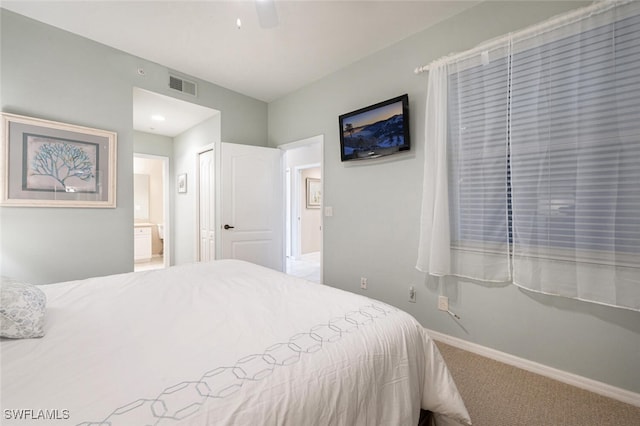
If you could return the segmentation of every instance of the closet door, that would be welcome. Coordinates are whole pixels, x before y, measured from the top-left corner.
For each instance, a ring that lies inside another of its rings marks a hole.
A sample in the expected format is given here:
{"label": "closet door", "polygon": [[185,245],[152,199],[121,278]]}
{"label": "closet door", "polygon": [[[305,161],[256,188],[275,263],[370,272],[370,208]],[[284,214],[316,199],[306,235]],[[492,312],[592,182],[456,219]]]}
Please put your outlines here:
{"label": "closet door", "polygon": [[215,260],[215,193],[214,154],[214,150],[209,150],[199,154],[199,229],[199,247],[198,260],[201,261]]}

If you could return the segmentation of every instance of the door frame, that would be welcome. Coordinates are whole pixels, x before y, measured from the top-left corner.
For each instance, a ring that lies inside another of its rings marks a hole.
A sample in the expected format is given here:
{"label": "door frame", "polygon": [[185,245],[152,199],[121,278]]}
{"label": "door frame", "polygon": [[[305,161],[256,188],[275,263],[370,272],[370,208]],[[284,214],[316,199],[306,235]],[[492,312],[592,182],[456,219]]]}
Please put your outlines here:
{"label": "door frame", "polygon": [[170,193],[170,161],[169,157],[160,155],[139,153],[134,152],[133,157],[162,161],[163,197],[163,218],[164,226],[163,249],[163,267],[167,268],[171,266],[171,254],[173,250],[171,234],[172,222]]}
{"label": "door frame", "polygon": [[[294,184],[290,186],[286,182],[286,171],[288,167],[285,161],[283,165],[283,176],[285,196],[283,197],[285,204],[284,208],[287,209],[286,201],[288,197],[287,192],[290,188],[292,194],[296,194],[290,200],[292,207],[297,201],[298,195],[300,192],[297,187],[301,185],[300,181],[301,171],[306,168],[317,167],[319,166],[321,171],[321,186],[322,196],[320,209],[321,213],[320,259],[320,281],[323,282],[324,246],[324,205],[325,195],[324,188],[325,178],[324,155],[324,135],[322,134],[284,144],[278,146],[285,154],[285,160],[287,151],[310,146],[318,143],[320,147],[320,161],[302,166],[298,166],[289,172],[294,179]],[[294,247],[293,241],[290,242],[291,246],[291,255],[294,256],[300,253],[299,223],[293,226],[293,222],[298,222],[291,215],[290,225],[286,223],[286,214],[284,214],[285,225],[283,229],[283,237],[286,241],[287,235],[287,228],[289,228],[293,238],[294,227],[297,233],[296,238],[298,248]],[[285,244],[283,264],[286,265],[286,242]],[[298,210],[300,202],[296,207]]]}

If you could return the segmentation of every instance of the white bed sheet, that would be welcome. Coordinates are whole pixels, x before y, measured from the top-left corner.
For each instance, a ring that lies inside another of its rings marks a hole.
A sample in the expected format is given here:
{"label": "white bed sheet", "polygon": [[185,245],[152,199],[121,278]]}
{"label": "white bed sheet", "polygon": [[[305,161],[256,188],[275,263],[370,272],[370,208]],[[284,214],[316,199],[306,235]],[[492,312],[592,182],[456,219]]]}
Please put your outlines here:
{"label": "white bed sheet", "polygon": [[[2,424],[109,425],[417,425],[420,407],[436,412],[439,424],[470,424],[468,413],[438,350],[417,321],[401,310],[365,297],[299,279],[246,262],[228,260],[170,268],[166,270],[133,273],[41,286],[47,296],[46,336],[40,339],[1,340],[1,386]],[[43,417],[57,418],[48,423]]]}

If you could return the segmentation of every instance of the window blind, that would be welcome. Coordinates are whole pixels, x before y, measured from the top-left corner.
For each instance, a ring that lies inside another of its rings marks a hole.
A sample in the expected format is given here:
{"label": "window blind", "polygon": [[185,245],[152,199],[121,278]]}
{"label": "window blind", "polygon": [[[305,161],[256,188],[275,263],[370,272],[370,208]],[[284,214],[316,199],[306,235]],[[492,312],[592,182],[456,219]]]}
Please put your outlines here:
{"label": "window blind", "polygon": [[640,43],[634,38],[640,31],[640,16],[631,18],[513,55],[511,122],[511,133],[514,167],[515,193],[516,244],[520,250],[531,250],[538,247],[572,247],[586,251],[640,254],[640,171],[638,167],[640,154]]}
{"label": "window blind", "polygon": [[450,209],[456,220],[452,221],[452,243],[459,248],[471,248],[480,244],[485,250],[489,244],[497,251],[507,252],[507,173],[509,76],[508,59],[506,55],[488,64],[473,67],[451,74],[449,84],[449,130],[448,149],[450,181],[458,184],[450,186]]}
{"label": "window blind", "polygon": [[447,144],[451,246],[451,262],[452,274],[492,281],[509,281],[511,277],[509,253],[508,220],[508,161],[509,43],[505,42],[467,58],[448,64],[448,135]]}
{"label": "window blind", "polygon": [[606,12],[608,24],[603,22],[604,16],[545,31],[535,37],[513,38],[511,79],[510,130],[512,188],[514,281],[530,289],[585,299],[597,298],[609,304],[624,304],[628,298],[623,285],[618,288],[593,279],[615,282],[615,275],[635,274],[640,277],[640,72],[640,14],[627,15],[623,7]]}

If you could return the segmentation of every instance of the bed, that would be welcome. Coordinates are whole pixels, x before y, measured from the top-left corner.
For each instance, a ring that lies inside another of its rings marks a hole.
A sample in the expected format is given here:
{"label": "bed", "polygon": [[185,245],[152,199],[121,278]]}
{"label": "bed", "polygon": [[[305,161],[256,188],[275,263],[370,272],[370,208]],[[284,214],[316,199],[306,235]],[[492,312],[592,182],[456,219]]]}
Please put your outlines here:
{"label": "bed", "polygon": [[3,425],[214,425],[417,425],[421,409],[431,411],[436,425],[471,425],[465,405],[436,347],[419,323],[405,312],[378,301],[237,260],[224,260],[40,286],[47,299],[43,338],[1,339],[1,399]]}

